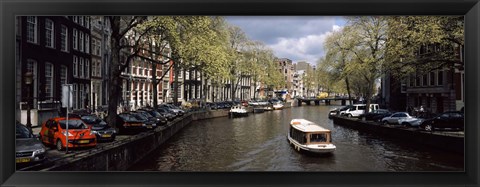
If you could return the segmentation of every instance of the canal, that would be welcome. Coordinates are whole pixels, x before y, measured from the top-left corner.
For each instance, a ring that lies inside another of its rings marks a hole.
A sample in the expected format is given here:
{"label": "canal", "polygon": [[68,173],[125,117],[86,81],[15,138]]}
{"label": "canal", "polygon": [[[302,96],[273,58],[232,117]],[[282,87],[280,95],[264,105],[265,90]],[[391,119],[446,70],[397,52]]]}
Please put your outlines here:
{"label": "canal", "polygon": [[[164,144],[129,169],[133,171],[464,171],[464,156],[460,154],[439,150],[407,142],[358,131],[334,124],[327,116],[329,110],[336,106],[303,106],[256,114],[251,114],[247,117],[233,119],[226,117],[196,121],[186,127]],[[290,120],[294,118],[304,118],[322,125],[332,131],[333,142],[338,148],[333,154],[320,156],[300,153],[294,150],[286,140],[286,134]]]}

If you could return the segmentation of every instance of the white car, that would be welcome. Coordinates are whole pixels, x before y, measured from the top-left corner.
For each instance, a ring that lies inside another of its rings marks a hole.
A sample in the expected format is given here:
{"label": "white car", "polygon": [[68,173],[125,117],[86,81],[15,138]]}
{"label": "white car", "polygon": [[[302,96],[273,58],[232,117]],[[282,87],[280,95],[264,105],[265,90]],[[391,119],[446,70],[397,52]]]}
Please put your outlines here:
{"label": "white car", "polygon": [[392,124],[399,124],[399,120],[405,120],[414,117],[410,116],[407,112],[396,112],[389,116],[384,118],[381,120],[383,125]]}
{"label": "white car", "polygon": [[[365,113],[366,108],[366,104],[354,104],[353,106],[345,111],[345,113],[341,113],[339,114],[344,115],[348,117],[359,117],[360,115]],[[368,110],[369,112],[372,111],[380,109],[378,104],[370,104],[369,110]]]}

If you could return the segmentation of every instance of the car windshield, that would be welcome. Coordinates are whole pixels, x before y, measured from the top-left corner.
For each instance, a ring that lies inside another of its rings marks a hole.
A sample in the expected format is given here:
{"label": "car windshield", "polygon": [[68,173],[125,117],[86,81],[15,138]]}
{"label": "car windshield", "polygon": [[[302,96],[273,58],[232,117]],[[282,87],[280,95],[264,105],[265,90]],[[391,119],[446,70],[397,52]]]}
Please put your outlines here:
{"label": "car windshield", "polygon": [[139,113],[133,113],[132,115],[138,120],[147,120],[149,119],[145,116]]}
{"label": "car windshield", "polygon": [[[88,127],[88,126],[84,124],[82,120],[76,119],[72,119],[74,120],[68,120],[68,129],[87,129]],[[66,129],[67,125],[66,127],[67,120],[62,120],[59,122],[62,129]]]}
{"label": "car windshield", "polygon": [[159,112],[155,111],[150,111],[149,113],[154,116],[157,117],[162,117],[162,116]]}
{"label": "car windshield", "polygon": [[125,113],[123,114],[119,114],[119,117],[123,119],[122,120],[126,121],[127,122],[138,121],[137,118],[136,118],[133,116],[129,114],[125,114]]}
{"label": "car windshield", "polygon": [[100,123],[101,121],[101,119],[96,116],[92,115],[85,115],[87,116],[82,116],[81,119],[86,123],[91,124],[96,123]]}
{"label": "car windshield", "polygon": [[25,126],[21,125],[16,125],[16,137],[17,139],[26,138],[32,138],[33,136],[30,132]]}
{"label": "car windshield", "polygon": [[139,114],[143,115],[145,117],[149,118],[154,117],[148,112],[144,111],[140,111]]}

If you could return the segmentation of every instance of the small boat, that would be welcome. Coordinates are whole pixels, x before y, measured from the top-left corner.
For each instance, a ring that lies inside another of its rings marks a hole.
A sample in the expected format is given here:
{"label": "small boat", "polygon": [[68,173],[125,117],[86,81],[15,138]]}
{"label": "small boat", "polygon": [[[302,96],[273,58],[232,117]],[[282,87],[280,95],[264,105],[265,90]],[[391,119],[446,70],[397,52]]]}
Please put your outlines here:
{"label": "small boat", "polygon": [[276,104],[272,104],[274,105],[272,106],[274,110],[279,110],[283,109],[283,104],[279,103],[274,103]]}
{"label": "small boat", "polygon": [[253,113],[263,113],[265,110],[265,108],[261,107],[254,107],[253,109]]}
{"label": "small boat", "polygon": [[231,117],[235,117],[248,116],[248,112],[246,108],[244,106],[240,105],[235,105],[237,106],[232,106],[229,112],[229,113]]}
{"label": "small boat", "polygon": [[273,109],[272,105],[268,105],[264,106],[264,111],[272,111]]}
{"label": "small boat", "polygon": [[330,153],[335,151],[336,146],[332,144],[331,131],[327,129],[322,127],[319,125],[307,120],[303,119],[293,119],[290,123],[290,127],[287,136],[289,143],[294,146],[295,149],[299,151],[306,151],[314,153]]}

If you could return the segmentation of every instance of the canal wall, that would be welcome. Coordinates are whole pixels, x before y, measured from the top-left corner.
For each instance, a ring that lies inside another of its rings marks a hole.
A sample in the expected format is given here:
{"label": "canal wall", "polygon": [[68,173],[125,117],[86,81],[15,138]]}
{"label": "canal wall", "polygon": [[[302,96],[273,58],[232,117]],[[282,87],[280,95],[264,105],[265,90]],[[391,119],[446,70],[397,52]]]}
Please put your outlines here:
{"label": "canal wall", "polygon": [[354,129],[364,131],[379,135],[397,139],[405,143],[418,144],[448,151],[464,154],[464,135],[453,135],[445,133],[439,132],[429,132],[418,129],[412,128],[405,128],[397,126],[383,125],[379,125],[378,123],[366,121],[363,121],[359,119],[353,119],[344,117],[332,116],[334,124],[339,125],[345,126]]}
{"label": "canal wall", "polygon": [[126,139],[116,141],[101,147],[98,147],[87,152],[83,152],[72,156],[64,156],[63,158],[56,160],[50,167],[40,170],[45,171],[124,171],[156,149],[184,127],[190,124],[192,121],[220,117],[228,116],[228,110],[216,110],[214,111],[192,112],[178,118],[165,126],[157,127],[154,131],[144,132],[130,137]]}

